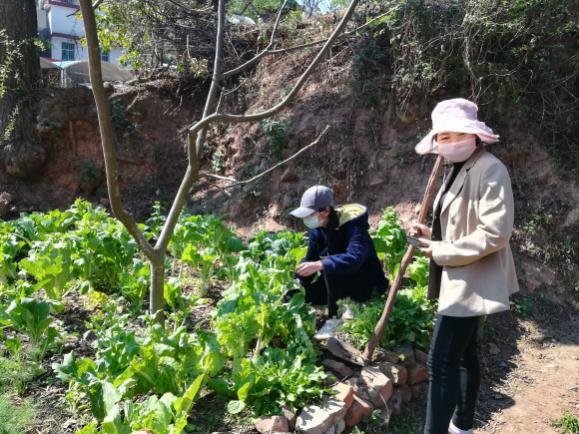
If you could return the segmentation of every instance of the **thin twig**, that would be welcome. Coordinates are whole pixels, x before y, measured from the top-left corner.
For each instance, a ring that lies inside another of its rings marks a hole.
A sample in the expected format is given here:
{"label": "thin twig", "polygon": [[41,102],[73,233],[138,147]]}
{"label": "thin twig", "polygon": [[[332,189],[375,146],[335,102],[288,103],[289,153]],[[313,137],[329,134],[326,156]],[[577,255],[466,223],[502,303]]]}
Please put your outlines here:
{"label": "thin twig", "polygon": [[[207,128],[210,123],[208,122],[196,130],[193,135],[190,130],[187,144],[188,166],[184,177],[181,183],[168,215],[167,219],[155,246],[155,250],[165,251],[172,235],[178,219],[186,200],[189,191],[195,180],[198,179],[198,172],[199,158],[206,138]],[[225,0],[219,0],[218,7],[216,45],[212,79],[203,114],[203,119],[208,119],[215,111],[219,96],[222,77],[223,47],[225,20]]]}
{"label": "thin twig", "polygon": [[[328,40],[325,38],[307,43],[293,46],[286,48],[274,50],[270,50],[267,54],[280,54],[289,52],[322,44]],[[376,21],[390,14],[400,7],[396,6],[388,11],[375,17],[364,24],[350,31],[343,33],[340,37],[340,39],[350,36],[360,31],[374,23]]]}
{"label": "thin twig", "polygon": [[259,61],[259,59],[268,53],[275,44],[276,34],[282,17],[282,13],[287,4],[288,0],[284,0],[279,9],[277,15],[272,31],[269,42],[266,48],[254,57],[243,64],[231,70],[224,73],[223,76],[226,79],[243,71],[247,69]]}
{"label": "thin twig", "polygon": [[266,110],[249,114],[242,115],[238,115],[226,113],[215,113],[200,120],[190,128],[189,133],[191,138],[195,137],[210,124],[218,122],[226,122],[237,123],[257,121],[267,118],[283,110],[295,97],[304,85],[311,75],[316,67],[321,63],[347,24],[360,0],[352,0],[340,22],[336,27],[331,35],[315,57],[300,77],[297,82],[287,95],[276,105]]}
{"label": "thin twig", "polygon": [[[98,0],[94,2],[92,6],[93,10],[95,10],[106,0]],[[75,12],[68,14],[67,17],[70,17],[76,15],[78,11],[75,11]]]}
{"label": "thin twig", "polygon": [[307,150],[318,144],[321,140],[326,134],[330,127],[331,126],[327,125],[322,132],[314,141],[302,148],[292,155],[286,159],[280,162],[256,175],[246,180],[238,181],[234,178],[228,177],[212,174],[205,173],[204,176],[221,180],[231,182],[233,183],[224,187],[226,189],[248,184],[254,182],[259,179],[282,166],[294,159],[300,155]]}

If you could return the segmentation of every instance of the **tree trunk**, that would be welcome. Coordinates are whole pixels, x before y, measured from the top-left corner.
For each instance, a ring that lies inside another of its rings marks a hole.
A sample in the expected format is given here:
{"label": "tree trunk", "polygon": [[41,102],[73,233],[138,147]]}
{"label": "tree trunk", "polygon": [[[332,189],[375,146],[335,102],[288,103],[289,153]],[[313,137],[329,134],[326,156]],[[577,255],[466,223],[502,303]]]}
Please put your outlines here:
{"label": "tree trunk", "polygon": [[0,156],[7,172],[11,175],[21,177],[31,175],[45,162],[46,154],[34,127],[36,118],[33,106],[33,94],[40,82],[39,50],[35,43],[38,32],[35,0],[0,0],[0,28],[3,33],[0,37],[0,71],[4,77],[0,85]]}
{"label": "tree trunk", "polygon": [[150,313],[154,315],[158,321],[163,320],[164,294],[164,274],[165,276],[164,263],[165,256],[164,252],[157,252],[150,259]]}

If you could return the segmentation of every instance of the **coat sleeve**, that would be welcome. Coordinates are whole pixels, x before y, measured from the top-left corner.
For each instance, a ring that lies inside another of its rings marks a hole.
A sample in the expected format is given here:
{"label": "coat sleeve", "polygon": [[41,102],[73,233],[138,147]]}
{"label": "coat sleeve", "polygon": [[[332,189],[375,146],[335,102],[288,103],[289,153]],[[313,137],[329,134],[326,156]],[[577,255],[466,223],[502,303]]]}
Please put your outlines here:
{"label": "coat sleeve", "polygon": [[349,239],[346,252],[329,256],[322,260],[324,270],[328,275],[337,274],[349,274],[358,271],[364,262],[370,250],[370,239],[365,229],[359,226],[353,226],[349,234]]}
{"label": "coat sleeve", "polygon": [[512,232],[514,216],[514,202],[510,179],[506,167],[501,164],[495,164],[487,168],[481,177],[481,183],[479,187],[479,196],[477,210],[478,224],[476,229],[468,235],[453,241],[446,241],[434,242],[432,246],[432,256],[437,265],[455,267],[468,265],[507,246]]}

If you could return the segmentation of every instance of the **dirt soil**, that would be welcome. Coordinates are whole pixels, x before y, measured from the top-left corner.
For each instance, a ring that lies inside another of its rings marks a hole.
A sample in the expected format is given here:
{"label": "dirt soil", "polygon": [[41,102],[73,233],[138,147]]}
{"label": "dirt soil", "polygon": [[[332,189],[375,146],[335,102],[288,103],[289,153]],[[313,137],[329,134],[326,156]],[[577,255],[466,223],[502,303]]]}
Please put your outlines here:
{"label": "dirt soil", "polygon": [[[551,305],[548,313],[544,312],[535,313],[528,320],[518,320],[510,313],[497,320],[504,324],[496,329],[504,332],[494,338],[495,343],[487,341],[483,350],[483,381],[477,418],[480,428],[474,431],[478,434],[554,434],[562,432],[552,425],[552,421],[559,419],[565,412],[579,416],[579,318],[575,312],[564,312],[562,307]],[[516,326],[509,331],[504,329],[510,324]],[[541,307],[535,305],[534,311],[540,311]]]}

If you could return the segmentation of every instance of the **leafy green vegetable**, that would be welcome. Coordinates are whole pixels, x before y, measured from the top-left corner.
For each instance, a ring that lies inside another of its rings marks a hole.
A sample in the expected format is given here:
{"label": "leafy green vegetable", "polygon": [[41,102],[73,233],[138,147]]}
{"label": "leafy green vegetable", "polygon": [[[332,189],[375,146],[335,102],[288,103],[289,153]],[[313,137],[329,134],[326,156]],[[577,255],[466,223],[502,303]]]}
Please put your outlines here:
{"label": "leafy green vegetable", "polygon": [[[405,344],[410,344],[427,351],[431,331],[434,324],[435,317],[433,305],[426,297],[426,287],[417,287],[413,289],[403,289],[398,292],[388,325],[383,334],[379,344],[385,348],[392,348]],[[349,300],[339,300],[339,306],[350,306],[354,319],[343,324],[341,328],[355,345],[363,347],[371,337],[376,324],[381,315],[385,302],[385,297],[377,297],[372,300],[361,305]]]}
{"label": "leafy green vegetable", "polygon": [[8,308],[4,312],[0,307],[0,327],[11,327],[20,332],[28,335],[34,348],[38,350],[38,358],[42,359],[46,351],[56,340],[58,333],[55,328],[51,327],[52,319],[50,315],[51,311],[60,309],[60,305],[52,302],[39,300],[32,298],[14,299]]}

